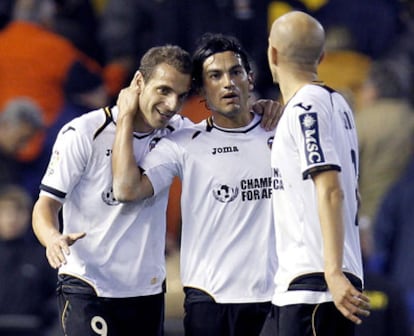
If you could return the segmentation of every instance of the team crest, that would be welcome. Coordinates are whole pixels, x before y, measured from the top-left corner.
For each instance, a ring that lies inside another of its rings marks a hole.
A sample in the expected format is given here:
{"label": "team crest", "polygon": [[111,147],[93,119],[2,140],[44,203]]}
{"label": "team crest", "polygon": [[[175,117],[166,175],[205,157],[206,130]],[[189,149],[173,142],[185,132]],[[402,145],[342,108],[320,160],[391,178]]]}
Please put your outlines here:
{"label": "team crest", "polygon": [[103,202],[110,206],[114,206],[120,204],[120,203],[114,196],[112,187],[111,187],[108,189],[103,191],[101,195]]}
{"label": "team crest", "polygon": [[239,192],[239,191],[238,187],[234,187],[234,188],[227,185],[218,185],[212,191],[215,198],[217,200],[223,203],[228,203],[233,201],[237,196]]}
{"label": "team crest", "polygon": [[149,151],[151,151],[161,139],[160,137],[155,137],[152,139],[151,140],[149,144]]}
{"label": "team crest", "polygon": [[274,136],[272,136],[268,138],[267,143],[268,146],[271,151],[273,143],[274,139]]}

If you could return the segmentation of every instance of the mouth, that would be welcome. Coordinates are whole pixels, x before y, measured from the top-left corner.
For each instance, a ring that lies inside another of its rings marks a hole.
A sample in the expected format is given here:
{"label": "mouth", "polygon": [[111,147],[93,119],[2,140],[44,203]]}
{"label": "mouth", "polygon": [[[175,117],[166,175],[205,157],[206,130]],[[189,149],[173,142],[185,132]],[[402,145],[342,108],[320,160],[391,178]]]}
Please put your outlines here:
{"label": "mouth", "polygon": [[170,119],[174,116],[175,112],[172,112],[168,111],[170,112],[165,111],[163,112],[157,109],[155,110],[161,115],[163,119]]}
{"label": "mouth", "polygon": [[230,92],[222,96],[222,99],[228,101],[232,102],[238,99],[239,98],[237,94],[233,92]]}

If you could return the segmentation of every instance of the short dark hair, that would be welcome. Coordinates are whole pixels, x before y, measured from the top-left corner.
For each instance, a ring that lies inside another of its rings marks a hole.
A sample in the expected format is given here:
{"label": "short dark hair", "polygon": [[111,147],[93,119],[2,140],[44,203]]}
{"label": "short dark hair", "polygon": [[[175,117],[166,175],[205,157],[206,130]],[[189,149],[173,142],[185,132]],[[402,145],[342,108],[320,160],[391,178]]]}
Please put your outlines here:
{"label": "short dark hair", "polygon": [[192,63],[190,54],[179,46],[171,45],[167,45],[161,46],[154,47],[150,49],[145,53],[141,59],[140,63],[139,70],[143,76],[144,80],[150,79],[154,71],[157,66],[163,63],[167,64],[173,67],[181,73],[186,74],[191,74],[192,70]]}
{"label": "short dark hair", "polygon": [[203,65],[206,59],[215,54],[228,51],[232,51],[240,56],[243,66],[248,74],[253,70],[250,63],[250,57],[249,55],[242,46],[238,39],[232,36],[216,33],[206,33],[199,40],[195,51],[193,55],[193,72],[192,74],[193,88],[198,91],[203,85]]}

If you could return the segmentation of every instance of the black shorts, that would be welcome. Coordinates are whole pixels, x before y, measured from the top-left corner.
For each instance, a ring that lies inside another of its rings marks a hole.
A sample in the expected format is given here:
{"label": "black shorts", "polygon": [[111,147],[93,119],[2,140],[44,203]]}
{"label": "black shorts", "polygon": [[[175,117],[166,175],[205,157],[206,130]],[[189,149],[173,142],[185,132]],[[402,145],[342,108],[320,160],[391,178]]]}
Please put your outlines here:
{"label": "black shorts", "polygon": [[[318,304],[295,304],[283,306],[272,306],[271,310],[267,318],[260,336],[338,336],[353,336],[355,333],[355,327],[354,323],[344,317],[332,302]],[[323,292],[329,290],[322,272],[316,272],[302,275],[292,280],[288,288],[289,291],[302,290],[321,291]],[[349,273],[344,274],[357,289],[362,290],[362,281],[354,275]]]}
{"label": "black shorts", "polygon": [[216,303],[212,297],[203,291],[188,287],[184,289],[185,293],[185,304],[184,302],[185,313],[184,322],[185,336],[258,336],[271,306],[271,302],[257,303],[248,303],[224,304]]}
{"label": "black shorts", "polygon": [[317,304],[297,304],[278,307],[272,304],[271,310],[265,322],[260,336],[350,336],[355,335],[355,327],[354,323],[344,317],[332,302]]}
{"label": "black shorts", "polygon": [[86,283],[77,278],[66,275],[60,275],[57,290],[59,311],[61,323],[65,336],[123,336],[130,335],[163,336],[164,314],[164,293],[154,295],[128,298],[108,298],[98,297],[93,288]]}

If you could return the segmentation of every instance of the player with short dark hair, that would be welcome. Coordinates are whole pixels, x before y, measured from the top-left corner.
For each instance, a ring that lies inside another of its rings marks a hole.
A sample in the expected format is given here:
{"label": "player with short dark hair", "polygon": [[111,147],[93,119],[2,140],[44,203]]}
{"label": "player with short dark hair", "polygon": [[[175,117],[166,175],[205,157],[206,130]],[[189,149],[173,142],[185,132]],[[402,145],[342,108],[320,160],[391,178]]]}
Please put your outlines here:
{"label": "player with short dark hair", "polygon": [[249,66],[247,54],[235,38],[218,34],[208,34],[202,38],[193,57],[194,74],[193,79],[211,112],[211,117],[193,126],[183,129],[160,140],[155,147],[140,163],[144,173],[136,166],[133,156],[131,132],[134,110],[124,103],[126,97],[120,97],[119,104],[122,117],[118,126],[113,152],[114,193],[117,198],[123,201],[142,199],[150,200],[169,188],[175,175],[182,180],[181,208],[182,212],[181,259],[181,278],[185,292],[185,311],[184,326],[186,335],[239,335],[253,336],[259,334],[268,311],[273,290],[273,275],[276,266],[271,208],[271,189],[270,150],[274,131],[267,131],[260,127],[261,117],[253,113],[250,107],[249,97],[253,89],[253,75]]}
{"label": "player with short dark hair", "polygon": [[[122,204],[114,198],[112,188],[111,156],[116,124],[119,118],[117,106],[93,111],[71,121],[61,129],[54,145],[49,165],[40,185],[41,192],[33,210],[33,228],[39,240],[46,248],[46,255],[51,266],[59,269],[58,297],[62,327],[66,336],[102,335],[121,336],[136,334],[152,336],[163,335],[165,276],[165,214],[169,190],[164,191],[160,197],[145,201]],[[134,145],[134,160],[139,161],[158,139],[190,122],[176,114],[180,109],[190,88],[191,60],[190,55],[180,47],[168,45],[149,49],[133,79],[134,89],[128,88],[140,101],[131,131]],[[63,207],[63,231],[59,232],[58,213]]]}

